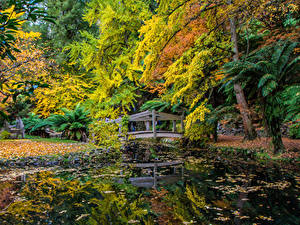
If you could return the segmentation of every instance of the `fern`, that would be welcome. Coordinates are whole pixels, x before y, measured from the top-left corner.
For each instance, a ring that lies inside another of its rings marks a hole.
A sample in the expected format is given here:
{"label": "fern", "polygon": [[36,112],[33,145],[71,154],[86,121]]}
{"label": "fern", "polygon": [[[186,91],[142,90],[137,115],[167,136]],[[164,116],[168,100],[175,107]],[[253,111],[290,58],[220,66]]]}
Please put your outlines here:
{"label": "fern", "polygon": [[[246,57],[243,61],[231,62],[224,65],[224,72],[228,75],[224,80],[225,84],[223,87],[232,93],[233,87],[233,83],[237,81],[241,82],[243,87],[248,89],[250,94],[258,103],[259,108],[262,110],[270,134],[273,138],[274,150],[283,148],[280,131],[280,124],[285,120],[295,120],[299,114],[299,85],[300,80],[298,75],[299,71],[299,58],[295,54],[295,50],[299,44],[298,42],[280,41],[273,45],[267,46],[251,53],[247,59]],[[290,100],[292,98],[295,100]]]}
{"label": "fern", "polygon": [[85,109],[78,104],[75,108],[74,110],[69,110],[64,108],[61,110],[65,113],[62,115],[53,115],[48,118],[48,120],[52,127],[56,130],[63,133],[67,138],[75,140],[83,140],[86,138],[89,124],[91,123],[91,119],[89,116],[89,112],[84,110]]}

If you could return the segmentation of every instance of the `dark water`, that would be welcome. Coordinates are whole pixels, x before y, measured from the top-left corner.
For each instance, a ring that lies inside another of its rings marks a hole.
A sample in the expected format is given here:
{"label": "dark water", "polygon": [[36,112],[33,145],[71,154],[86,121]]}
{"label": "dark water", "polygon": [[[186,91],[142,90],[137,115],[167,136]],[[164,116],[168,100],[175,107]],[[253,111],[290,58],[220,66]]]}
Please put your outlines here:
{"label": "dark water", "polygon": [[227,155],[219,156],[207,152],[198,154],[196,158],[192,157],[186,158],[186,174],[185,185],[195,186],[198,194],[204,196],[207,206],[202,210],[203,218],[206,223],[219,224],[300,224],[300,180],[298,168],[291,165],[284,165],[254,161],[248,156]]}
{"label": "dark water", "polygon": [[[153,224],[259,224],[300,225],[300,186],[299,165],[292,163],[273,163],[255,160],[251,154],[228,153],[203,150],[201,151],[188,151],[178,154],[179,159],[184,161],[184,175],[182,179],[175,179],[167,184],[159,183],[157,191],[143,188],[126,187],[126,196],[129,202],[142,196],[144,203],[139,206],[148,210],[148,215],[145,215],[145,220],[140,220],[135,224],[146,224],[146,219]],[[88,181],[102,182],[108,179],[113,182],[121,178],[127,183],[130,177],[143,175],[141,171],[123,170],[118,166],[96,169],[88,167],[53,172],[53,177],[61,179],[67,182],[77,180],[82,184]],[[14,198],[10,192],[22,192],[22,188],[30,181],[24,175],[16,180],[18,182],[8,181],[0,183],[0,206],[5,210],[5,203],[12,202]],[[70,205],[66,207],[67,214],[74,203],[68,198],[64,199],[60,197],[58,202]],[[62,224],[51,219],[45,220],[41,219],[40,224]],[[79,194],[79,201],[87,202],[92,196]],[[90,215],[90,207],[84,207],[85,212],[71,212],[80,215]],[[77,223],[75,219],[70,219],[63,224],[93,224],[87,222]],[[53,216],[66,210],[60,209],[47,214]],[[23,221],[18,224],[37,224]],[[115,222],[111,224],[129,224],[125,222]],[[4,216],[6,219],[15,215]],[[169,210],[161,210],[164,206]],[[110,224],[106,222],[101,223],[97,224]]]}

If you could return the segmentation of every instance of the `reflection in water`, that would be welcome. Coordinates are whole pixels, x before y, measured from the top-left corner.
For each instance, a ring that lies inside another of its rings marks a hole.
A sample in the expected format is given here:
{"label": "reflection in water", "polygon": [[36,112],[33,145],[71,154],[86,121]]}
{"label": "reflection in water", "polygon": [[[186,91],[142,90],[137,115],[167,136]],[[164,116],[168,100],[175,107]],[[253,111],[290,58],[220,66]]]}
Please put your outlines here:
{"label": "reflection in water", "polygon": [[[103,194],[117,193],[113,201],[131,202],[138,197],[142,197],[144,203],[138,205],[143,213],[150,209],[143,219],[137,220],[142,224],[146,224],[145,220],[153,222],[149,224],[261,224],[296,225],[300,224],[299,188],[300,186],[299,167],[288,165],[284,166],[270,163],[259,163],[246,156],[234,154],[219,154],[207,151],[199,152],[185,152],[183,158],[185,162],[183,179],[175,179],[165,184],[160,183],[158,189],[154,191],[150,189],[132,187],[129,183],[131,177],[141,176],[133,170],[121,173],[121,169],[117,166],[108,167],[97,169],[86,167],[48,173],[48,176],[40,175],[35,176],[23,174],[13,181],[0,182],[0,212],[16,198],[12,195],[20,190],[15,184],[31,186],[33,182],[40,182],[40,186],[36,185],[33,187],[40,188],[39,193],[44,193],[49,205],[47,214],[53,217],[46,221],[41,217],[35,217],[42,220],[41,224],[56,224],[56,218],[61,218],[61,211],[65,214],[72,213],[85,222],[96,206],[90,202],[94,199],[103,200]],[[107,182],[113,182],[122,178],[125,184],[115,184],[108,186],[106,192],[100,192]],[[31,197],[32,202],[41,200],[41,196],[27,193],[27,198]],[[106,212],[112,215],[118,215],[118,212]],[[69,224],[78,224],[74,220]],[[56,211],[53,209],[64,205]],[[79,187],[74,189],[74,183]],[[59,204],[54,204],[56,198]],[[64,188],[66,184],[71,186]],[[42,177],[47,180],[41,181]],[[164,176],[164,171],[160,171]],[[109,187],[114,189],[109,191]],[[15,216],[11,213],[10,217]]]}
{"label": "reflection in water", "polygon": [[230,224],[300,224],[299,210],[299,179],[297,182],[298,167],[294,172],[279,168],[281,166],[259,164],[246,158],[233,156],[222,157],[214,156],[207,152],[199,154],[196,160],[194,157],[190,157],[187,164],[188,174],[186,182],[197,187],[198,192],[205,195],[207,204],[209,205],[209,210],[205,213],[211,223]]}

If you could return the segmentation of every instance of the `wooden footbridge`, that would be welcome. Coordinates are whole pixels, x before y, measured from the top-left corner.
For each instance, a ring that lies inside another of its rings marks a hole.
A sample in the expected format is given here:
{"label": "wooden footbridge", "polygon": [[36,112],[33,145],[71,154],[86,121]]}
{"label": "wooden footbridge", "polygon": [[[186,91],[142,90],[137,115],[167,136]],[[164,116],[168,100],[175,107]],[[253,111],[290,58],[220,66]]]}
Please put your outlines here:
{"label": "wooden footbridge", "polygon": [[[159,112],[153,110],[151,111],[145,111],[140,113],[134,114],[129,116],[129,122],[131,123],[136,122],[142,122],[145,124],[146,130],[142,131],[130,130],[127,134],[136,138],[159,138],[163,137],[168,138],[182,138],[184,129],[184,125],[183,121],[184,119],[184,115],[180,116],[167,113]],[[172,131],[164,130],[158,130],[157,127],[159,121],[172,121]],[[181,131],[182,132],[177,132],[177,121],[180,121]]]}

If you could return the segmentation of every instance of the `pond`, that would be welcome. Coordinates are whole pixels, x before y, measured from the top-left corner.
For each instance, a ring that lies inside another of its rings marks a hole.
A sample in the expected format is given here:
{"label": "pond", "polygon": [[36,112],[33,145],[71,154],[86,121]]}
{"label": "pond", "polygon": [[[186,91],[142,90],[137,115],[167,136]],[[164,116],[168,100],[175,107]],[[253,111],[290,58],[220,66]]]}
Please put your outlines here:
{"label": "pond", "polygon": [[[177,157],[184,161],[184,177],[167,184],[160,183],[156,189],[135,187],[130,184],[130,178],[142,175],[134,170],[125,170],[118,164],[98,168],[88,165],[66,169],[58,167],[52,170],[47,168],[42,172],[33,171],[31,175],[24,175],[24,170],[17,171],[24,176],[12,176],[12,171],[2,171],[10,175],[11,179],[5,180],[2,175],[2,183],[0,183],[0,224],[253,224],[278,224],[283,225],[300,224],[300,188],[299,165],[292,163],[284,163],[265,161],[254,159],[251,153],[239,152],[226,152],[219,150],[198,150],[188,151],[177,151]],[[174,157],[174,153],[170,154]]]}

